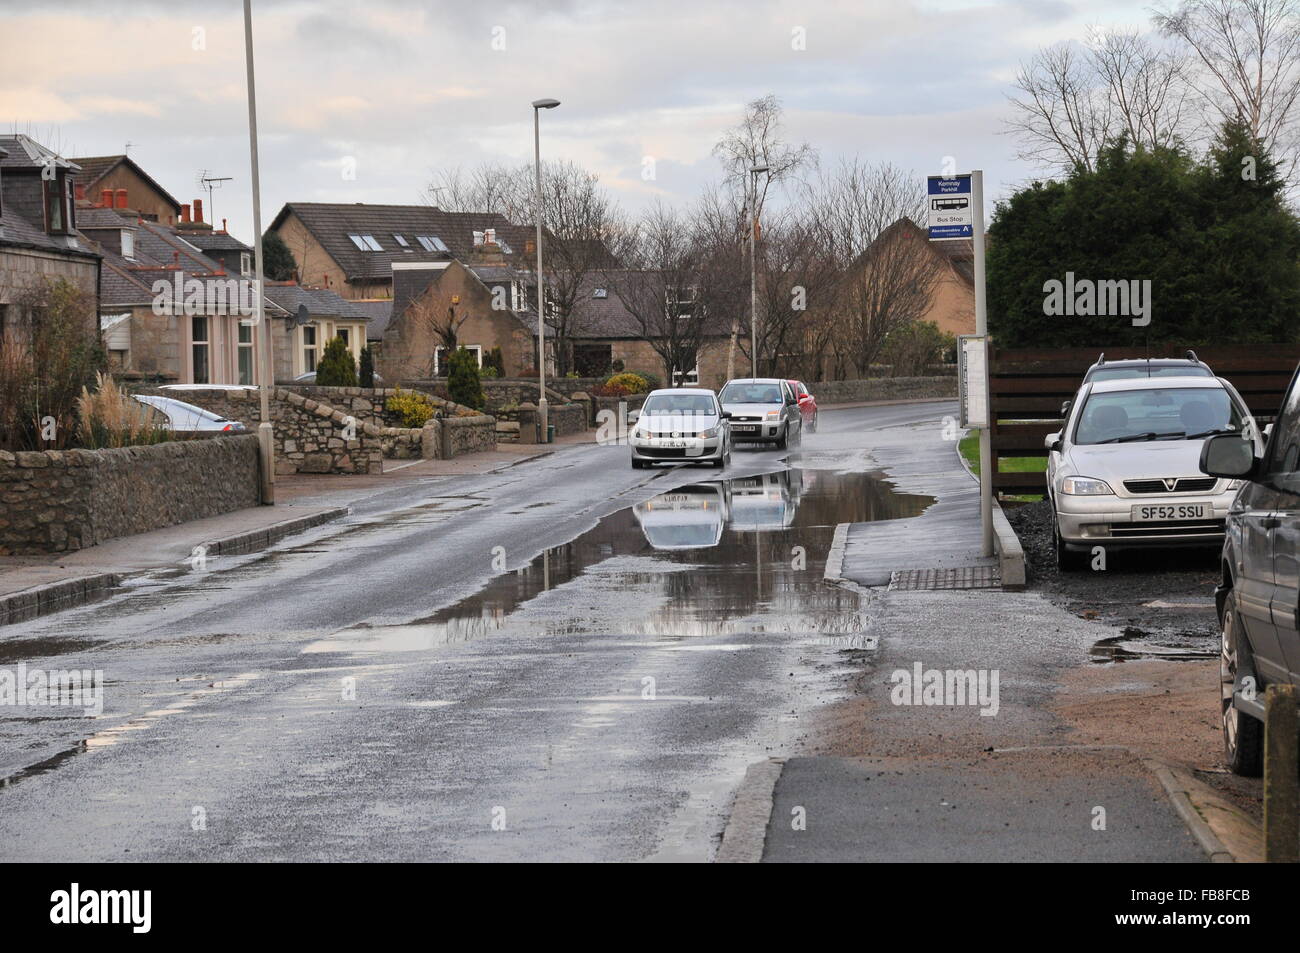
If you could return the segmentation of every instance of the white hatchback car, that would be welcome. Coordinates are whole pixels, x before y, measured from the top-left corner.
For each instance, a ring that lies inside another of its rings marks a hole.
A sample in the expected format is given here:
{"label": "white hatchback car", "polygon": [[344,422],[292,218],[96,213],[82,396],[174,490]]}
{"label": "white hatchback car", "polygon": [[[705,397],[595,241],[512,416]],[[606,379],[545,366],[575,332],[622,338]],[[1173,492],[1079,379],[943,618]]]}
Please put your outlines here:
{"label": "white hatchback car", "polygon": [[658,462],[691,463],[707,462],[720,469],[730,460],[731,440],[728,418],[712,390],[700,388],[669,388],[652,391],[634,418],[628,441],[631,449],[632,468],[646,467]]}
{"label": "white hatchback car", "polygon": [[1219,377],[1191,376],[1124,379],[1087,383],[1080,389],[1061,431],[1048,435],[1047,489],[1052,508],[1057,561],[1060,569],[1080,568],[1094,547],[1109,549],[1148,546],[1221,546],[1224,534],[1225,517],[1242,481],[1208,477],[1198,468],[1202,445],[1211,436],[1222,433],[1249,433],[1259,445],[1261,440],[1247,406],[1232,385]]}

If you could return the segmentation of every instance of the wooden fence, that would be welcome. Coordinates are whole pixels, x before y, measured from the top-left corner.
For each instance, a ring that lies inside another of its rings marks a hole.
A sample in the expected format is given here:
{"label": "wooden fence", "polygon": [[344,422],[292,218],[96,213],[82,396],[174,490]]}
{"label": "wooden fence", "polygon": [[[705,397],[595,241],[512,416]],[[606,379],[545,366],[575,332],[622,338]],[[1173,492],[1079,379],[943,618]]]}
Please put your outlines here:
{"label": "wooden fence", "polygon": [[[1107,360],[1185,357],[1186,349],[1169,345],[1149,348],[992,349],[990,379],[993,424],[991,436],[995,492],[1036,493],[1046,489],[1042,472],[998,472],[999,457],[1045,457],[1044,436],[1061,429],[1061,403],[1073,398],[1086,371],[1104,350]],[[1231,381],[1262,425],[1276,416],[1287,387],[1300,359],[1300,345],[1258,345],[1197,348],[1197,355],[1219,376]]]}

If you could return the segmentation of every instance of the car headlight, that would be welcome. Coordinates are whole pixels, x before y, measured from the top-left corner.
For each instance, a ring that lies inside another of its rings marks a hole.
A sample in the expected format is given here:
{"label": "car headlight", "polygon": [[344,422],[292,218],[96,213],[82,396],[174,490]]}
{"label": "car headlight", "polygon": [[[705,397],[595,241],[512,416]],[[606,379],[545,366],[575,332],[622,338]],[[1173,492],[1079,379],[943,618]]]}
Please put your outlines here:
{"label": "car headlight", "polygon": [[780,411],[768,411],[765,416],[767,420],[771,421],[779,419],[780,415]]}
{"label": "car headlight", "polygon": [[1064,479],[1061,488],[1062,492],[1068,495],[1113,495],[1113,490],[1106,482],[1093,478],[1072,476]]}
{"label": "car headlight", "polygon": [[700,431],[697,435],[698,437],[704,439],[711,439],[718,436],[718,428],[710,428]]}
{"label": "car headlight", "polygon": [[1242,486],[1244,486],[1246,481],[1239,479],[1234,479],[1229,481],[1226,487],[1226,491],[1235,491],[1240,490]]}
{"label": "car headlight", "polygon": [[632,431],[632,436],[638,439],[647,439],[650,435],[648,430],[638,427]]}

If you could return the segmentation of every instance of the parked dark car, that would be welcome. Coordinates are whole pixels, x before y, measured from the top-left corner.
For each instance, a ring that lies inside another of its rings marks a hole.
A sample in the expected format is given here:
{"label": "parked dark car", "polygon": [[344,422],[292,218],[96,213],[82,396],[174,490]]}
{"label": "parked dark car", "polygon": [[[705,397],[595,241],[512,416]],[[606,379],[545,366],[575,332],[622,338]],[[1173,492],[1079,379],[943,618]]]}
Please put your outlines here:
{"label": "parked dark car", "polygon": [[1258,457],[1255,443],[1239,434],[1221,434],[1206,441],[1201,452],[1200,469],[1210,475],[1246,481],[1227,514],[1220,583],[1215,592],[1221,628],[1221,698],[1226,757],[1232,772],[1257,776],[1262,769],[1264,693],[1271,684],[1300,684],[1300,499],[1300,374],[1298,370],[1291,382],[1278,419],[1272,427],[1262,455]]}

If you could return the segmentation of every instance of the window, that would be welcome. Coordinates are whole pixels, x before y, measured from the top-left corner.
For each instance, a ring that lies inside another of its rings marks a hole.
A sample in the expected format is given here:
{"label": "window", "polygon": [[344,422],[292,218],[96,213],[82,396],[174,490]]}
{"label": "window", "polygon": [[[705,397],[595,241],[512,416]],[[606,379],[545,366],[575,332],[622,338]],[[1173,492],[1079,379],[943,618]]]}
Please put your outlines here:
{"label": "window", "polygon": [[252,256],[246,252],[240,252],[240,269],[241,275],[249,275],[252,271]]}
{"label": "window", "polygon": [[503,253],[508,255],[513,254],[511,246],[503,239],[497,239],[497,243]]}
{"label": "window", "polygon": [[676,318],[687,318],[694,314],[697,296],[695,288],[687,287],[669,288],[666,293],[666,307],[669,314]]}
{"label": "window", "polygon": [[238,383],[242,385],[250,385],[254,383],[254,362],[253,327],[240,321],[238,325]]}
{"label": "window", "polygon": [[606,299],[608,296],[608,290],[602,287],[594,289],[592,296],[595,299]]}
{"label": "window", "polygon": [[521,313],[528,311],[527,294],[528,289],[521,283],[517,281],[512,281],[510,285],[511,293],[511,306],[513,311]]}
{"label": "window", "polygon": [[191,319],[191,345],[193,372],[193,382],[202,384],[211,383],[209,357],[210,348],[209,329],[209,320],[206,316],[194,315]]}
{"label": "window", "polygon": [[1222,387],[1141,389],[1095,392],[1089,396],[1075,428],[1074,444],[1113,443],[1154,439],[1184,439],[1199,437],[1216,430],[1240,430],[1243,420],[1240,410]]}
{"label": "window", "polygon": [[393,233],[392,237],[399,246],[405,249],[409,248],[409,244],[403,235],[395,233]]}
{"label": "window", "polygon": [[[435,349],[434,376],[443,376],[446,372],[446,361],[447,351],[444,346],[439,346]],[[482,368],[482,349],[480,345],[460,345],[461,348],[469,351],[475,355],[479,367]]]}
{"label": "window", "polygon": [[1275,422],[1263,478],[1287,493],[1300,493],[1300,375],[1293,382],[1284,406]]}
{"label": "window", "polygon": [[358,250],[367,251],[383,251],[384,249],[372,235],[366,234],[348,233],[348,237]]}
{"label": "window", "polygon": [[315,372],[317,366],[317,356],[318,340],[316,324],[308,324],[301,327],[303,347],[303,373]]}
{"label": "window", "polygon": [[417,236],[418,243],[427,251],[432,252],[450,252],[445,243],[437,236],[425,235]]}
{"label": "window", "polygon": [[365,242],[360,234],[349,233],[348,237],[359,250],[368,250]]}
{"label": "window", "polygon": [[338,328],[335,333],[343,342],[346,347],[350,350],[350,329],[346,328]]}
{"label": "window", "polygon": [[51,234],[63,234],[69,230],[68,211],[64,188],[64,176],[60,173],[53,179],[43,180],[47,231]]}
{"label": "window", "polygon": [[132,231],[124,228],[121,232],[121,252],[123,258],[130,259],[134,259],[134,236]]}

